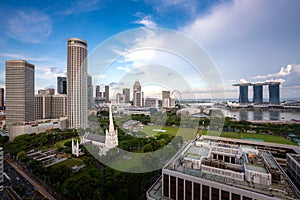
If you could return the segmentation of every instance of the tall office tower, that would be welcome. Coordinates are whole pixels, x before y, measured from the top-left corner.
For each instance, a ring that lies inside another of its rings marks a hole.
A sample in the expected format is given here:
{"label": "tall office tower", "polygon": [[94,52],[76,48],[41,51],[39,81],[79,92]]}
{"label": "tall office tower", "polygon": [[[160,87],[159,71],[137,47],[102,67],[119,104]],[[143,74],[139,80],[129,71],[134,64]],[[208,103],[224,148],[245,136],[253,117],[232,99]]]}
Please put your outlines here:
{"label": "tall office tower", "polygon": [[57,93],[60,94],[67,94],[67,78],[65,77],[57,77]]}
{"label": "tall office tower", "polygon": [[133,94],[135,95],[134,98],[134,102],[133,102],[135,107],[144,107],[144,96],[143,92],[139,91],[137,91]]}
{"label": "tall office tower", "polygon": [[46,95],[54,95],[55,93],[55,89],[51,88],[47,88],[49,89],[46,89]]}
{"label": "tall office tower", "polygon": [[125,103],[129,103],[130,101],[130,89],[128,88],[123,88],[123,94],[125,99],[124,100]]}
{"label": "tall office tower", "polygon": [[54,118],[64,117],[67,116],[67,95],[65,94],[57,94],[52,96],[52,102],[51,117]]}
{"label": "tall office tower", "polygon": [[171,107],[171,104],[170,91],[162,91],[162,107],[165,108]]}
{"label": "tall office tower", "polygon": [[3,183],[4,179],[3,178],[4,167],[3,162],[3,149],[4,148],[0,147],[0,184]]}
{"label": "tall office tower", "polygon": [[67,88],[68,114],[69,128],[87,128],[87,42],[84,40],[76,38],[69,38],[67,46],[68,50],[67,57]]}
{"label": "tall office tower", "polygon": [[263,103],[263,84],[254,84],[253,87],[253,103],[255,104],[259,104]]}
{"label": "tall office tower", "polygon": [[93,100],[93,89],[92,80],[92,76],[88,75],[87,78],[87,88],[88,92],[87,90],[88,95],[87,93],[88,97],[87,95],[88,101],[88,109],[92,109],[94,107],[93,103],[94,105]]}
{"label": "tall office tower", "polygon": [[0,88],[0,110],[4,110],[4,88]]}
{"label": "tall office tower", "polygon": [[106,98],[106,102],[109,103],[109,86],[106,85],[105,88],[105,96],[104,97]]}
{"label": "tall office tower", "polygon": [[51,118],[52,102],[52,95],[40,94],[36,94],[35,97],[35,118],[36,120],[41,119],[47,119]]}
{"label": "tall office tower", "polygon": [[96,92],[95,97],[102,97],[102,94],[100,92],[100,86],[98,84],[96,87]]}
{"label": "tall office tower", "polygon": [[276,105],[280,104],[280,94],[279,87],[280,83],[276,82],[272,83],[270,83],[269,86],[269,102],[272,104],[276,104]]}
{"label": "tall office tower", "polygon": [[32,121],[34,121],[35,117],[34,106],[34,66],[26,61],[22,60],[11,60],[6,62],[6,116],[7,132],[9,132],[9,128],[12,124],[17,123],[22,123]]}
{"label": "tall office tower", "polygon": [[248,103],[248,85],[240,85],[239,87],[240,91],[239,96],[239,103]]}
{"label": "tall office tower", "polygon": [[136,106],[135,103],[136,102],[135,99],[135,93],[137,92],[141,92],[141,86],[139,81],[135,81],[134,85],[133,86],[133,105]]}

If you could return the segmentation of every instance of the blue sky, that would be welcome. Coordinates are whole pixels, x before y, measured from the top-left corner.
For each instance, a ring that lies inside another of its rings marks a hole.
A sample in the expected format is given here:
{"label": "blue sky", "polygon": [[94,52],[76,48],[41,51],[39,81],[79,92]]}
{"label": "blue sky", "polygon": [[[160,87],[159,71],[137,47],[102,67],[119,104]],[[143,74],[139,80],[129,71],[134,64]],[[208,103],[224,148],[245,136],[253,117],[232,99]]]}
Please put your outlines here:
{"label": "blue sky", "polygon": [[[66,69],[66,40],[70,37],[78,37],[87,40],[89,52],[96,48],[99,44],[118,33],[141,27],[160,27],[178,31],[190,38],[201,46],[212,60],[223,81],[221,85],[209,90],[217,96],[224,89],[228,98],[238,97],[237,88],[231,87],[232,83],[243,81],[256,82],[270,80],[282,81],[281,97],[299,97],[300,92],[300,18],[300,1],[294,0],[275,1],[271,0],[237,0],[233,1],[217,0],[164,0],[126,1],[84,0],[62,1],[58,0],[30,1],[9,1],[5,0],[0,2],[0,22],[1,26],[0,35],[0,87],[5,85],[5,60],[16,59],[24,59],[36,65],[36,89],[56,87],[56,77],[65,73]],[[104,74],[93,74],[95,84],[109,84],[117,89],[127,85],[120,85],[120,80],[129,77],[121,74],[121,72],[131,72],[137,63],[131,60],[143,55],[135,55],[128,63],[118,63]],[[201,83],[205,77],[191,81],[193,93],[202,98],[208,97],[206,88]],[[185,97],[189,97],[189,87],[179,92]],[[149,88],[149,83],[140,80],[141,84]],[[194,79],[187,72],[186,79]],[[139,78],[132,73],[131,80]],[[147,66],[142,69],[148,70]]]}

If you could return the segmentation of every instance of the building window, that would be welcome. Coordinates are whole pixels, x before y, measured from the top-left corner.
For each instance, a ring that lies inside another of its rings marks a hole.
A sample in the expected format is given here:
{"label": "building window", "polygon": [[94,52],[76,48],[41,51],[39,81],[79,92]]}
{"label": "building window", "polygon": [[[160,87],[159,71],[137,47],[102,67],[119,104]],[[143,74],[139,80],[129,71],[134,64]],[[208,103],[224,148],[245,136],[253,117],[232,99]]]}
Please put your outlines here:
{"label": "building window", "polygon": [[165,197],[169,197],[169,176],[165,174],[164,174],[163,178],[163,182],[164,186],[163,184],[164,187],[163,194]]}
{"label": "building window", "polygon": [[252,198],[247,197],[243,196],[243,200],[252,200]]}
{"label": "building window", "polygon": [[176,199],[176,177],[171,176],[171,197],[172,199]]}
{"label": "building window", "polygon": [[200,200],[200,184],[196,183],[194,183],[194,200]]}
{"label": "building window", "polygon": [[219,189],[214,188],[213,187],[211,191],[212,195],[212,200],[219,200]]}
{"label": "building window", "polygon": [[241,199],[240,195],[233,193],[232,194],[232,200],[240,200]]}
{"label": "building window", "polygon": [[229,163],[230,161],[230,157],[229,156],[225,156],[225,160],[224,158],[225,162]]}
{"label": "building window", "polygon": [[229,200],[230,199],[229,196],[229,192],[222,190],[221,193],[221,200]]}
{"label": "building window", "polygon": [[202,186],[202,200],[210,200],[209,195],[209,186],[203,185]]}
{"label": "building window", "polygon": [[191,200],[192,198],[192,182],[190,181],[185,181],[185,200]]}
{"label": "building window", "polygon": [[183,200],[184,198],[184,187],[183,182],[184,184],[183,179],[179,178],[178,178],[178,200]]}

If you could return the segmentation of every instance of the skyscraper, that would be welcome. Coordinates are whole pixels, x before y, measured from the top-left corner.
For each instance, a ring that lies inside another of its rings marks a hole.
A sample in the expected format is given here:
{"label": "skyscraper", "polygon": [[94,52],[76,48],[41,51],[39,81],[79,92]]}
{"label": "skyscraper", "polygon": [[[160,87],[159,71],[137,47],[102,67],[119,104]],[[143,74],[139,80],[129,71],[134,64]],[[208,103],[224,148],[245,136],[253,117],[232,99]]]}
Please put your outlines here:
{"label": "skyscraper", "polygon": [[67,57],[67,90],[68,112],[69,128],[86,128],[87,126],[87,66],[87,41],[77,38],[69,38],[67,44],[67,50],[68,48]]}
{"label": "skyscraper", "polygon": [[143,92],[139,91],[137,91],[133,94],[135,95],[134,98],[134,102],[133,102],[135,107],[144,107],[144,96]]}
{"label": "skyscraper", "polygon": [[96,92],[95,97],[102,97],[102,94],[100,92],[100,86],[98,84],[96,87]]}
{"label": "skyscraper", "polygon": [[263,84],[254,84],[253,87],[253,103],[255,104],[259,104],[263,103]]}
{"label": "skyscraper", "polygon": [[238,86],[240,87],[239,102],[240,103],[248,103],[248,85],[242,85]]}
{"label": "skyscraper", "polygon": [[269,102],[272,104],[276,104],[276,105],[280,104],[280,96],[279,87],[280,83],[276,82],[274,83],[270,83],[269,86]]}
{"label": "skyscraper", "polygon": [[124,100],[125,103],[129,103],[130,101],[130,89],[128,88],[123,88],[123,94],[125,99]]}
{"label": "skyscraper", "polygon": [[170,93],[170,91],[162,91],[162,106],[163,108],[167,108],[171,107],[171,100],[170,96],[171,98]]}
{"label": "skyscraper", "polygon": [[12,124],[17,123],[22,123],[31,121],[35,120],[34,103],[34,66],[26,61],[22,60],[11,60],[6,62],[6,118],[7,130],[9,133],[9,128]]}
{"label": "skyscraper", "polygon": [[0,88],[0,110],[4,110],[4,88]]}
{"label": "skyscraper", "polygon": [[135,93],[137,92],[141,92],[141,86],[139,82],[140,81],[135,81],[134,85],[133,86],[133,105],[136,106],[135,104],[136,100],[135,102],[135,95],[136,97]]}
{"label": "skyscraper", "polygon": [[88,75],[87,78],[87,83],[88,97],[87,96],[88,100],[88,109],[92,109],[94,107],[93,104],[94,104],[93,101],[93,89],[92,80],[92,76]]}
{"label": "skyscraper", "polygon": [[57,93],[60,94],[67,94],[67,78],[65,77],[57,77]]}
{"label": "skyscraper", "polygon": [[107,84],[105,87],[105,94],[106,102],[109,103],[109,87]]}

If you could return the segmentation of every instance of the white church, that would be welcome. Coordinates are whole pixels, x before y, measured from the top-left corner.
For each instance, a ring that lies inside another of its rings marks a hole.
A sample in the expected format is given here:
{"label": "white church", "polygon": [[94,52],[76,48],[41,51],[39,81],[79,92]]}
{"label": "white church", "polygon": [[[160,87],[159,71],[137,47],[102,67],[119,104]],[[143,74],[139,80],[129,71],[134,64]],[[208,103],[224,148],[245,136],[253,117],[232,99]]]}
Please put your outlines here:
{"label": "white church", "polygon": [[[81,144],[86,144],[91,143],[91,144],[99,147],[99,154],[100,156],[105,155],[111,149],[118,146],[118,135],[117,130],[115,130],[113,121],[112,110],[111,104],[109,104],[109,129],[107,130],[105,135],[101,135],[95,134],[88,132],[85,133],[81,139]],[[74,144],[72,139],[72,154],[78,157],[79,155],[79,145],[77,140],[77,144]],[[73,150],[74,147],[74,152]]]}

